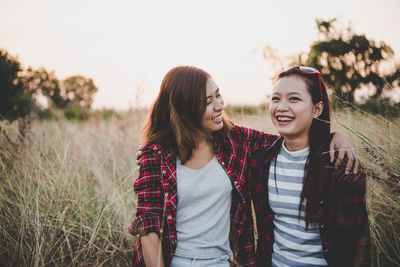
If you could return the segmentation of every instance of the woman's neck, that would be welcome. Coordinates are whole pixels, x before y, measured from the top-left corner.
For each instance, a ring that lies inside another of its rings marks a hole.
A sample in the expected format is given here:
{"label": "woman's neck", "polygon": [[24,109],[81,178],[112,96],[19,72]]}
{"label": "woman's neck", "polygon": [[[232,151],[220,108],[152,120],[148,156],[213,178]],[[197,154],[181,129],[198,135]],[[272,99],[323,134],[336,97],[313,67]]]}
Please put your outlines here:
{"label": "woman's neck", "polygon": [[285,136],[283,136],[285,143],[285,147],[290,151],[297,151],[307,147],[308,145],[309,147],[309,138],[308,136],[292,138]]}
{"label": "woman's neck", "polygon": [[187,161],[186,161],[184,165],[192,169],[199,169],[203,167],[205,165],[213,158],[214,154],[214,150],[213,143],[209,141],[206,139],[202,139],[197,142],[196,147],[193,151],[192,154],[193,155],[191,159]]}

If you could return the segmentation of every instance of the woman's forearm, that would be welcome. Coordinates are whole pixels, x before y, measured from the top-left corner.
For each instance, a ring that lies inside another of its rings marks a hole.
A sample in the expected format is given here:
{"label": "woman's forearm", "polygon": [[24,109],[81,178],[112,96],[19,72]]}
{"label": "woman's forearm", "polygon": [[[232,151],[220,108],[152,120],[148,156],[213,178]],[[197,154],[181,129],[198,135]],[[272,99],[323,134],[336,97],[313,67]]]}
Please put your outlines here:
{"label": "woman's forearm", "polygon": [[146,235],[141,237],[141,243],[143,255],[144,260],[147,267],[164,267],[164,263],[161,245],[160,239],[157,233],[150,233]]}

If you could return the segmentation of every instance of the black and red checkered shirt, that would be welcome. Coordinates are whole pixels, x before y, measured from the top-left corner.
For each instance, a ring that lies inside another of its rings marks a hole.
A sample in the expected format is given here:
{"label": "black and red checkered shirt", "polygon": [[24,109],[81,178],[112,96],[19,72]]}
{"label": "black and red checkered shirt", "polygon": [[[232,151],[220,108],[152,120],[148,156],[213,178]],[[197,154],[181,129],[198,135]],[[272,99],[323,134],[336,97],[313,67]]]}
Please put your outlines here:
{"label": "black and red checkered shirt", "polygon": [[[158,144],[146,144],[143,149],[139,176],[133,186],[138,199],[136,218],[129,226],[130,233],[134,235],[144,235],[151,232],[159,233],[163,220],[162,245],[165,265],[169,266],[176,249],[177,243],[176,221],[177,205],[176,162],[176,155],[172,149],[166,148]],[[232,195],[232,202],[230,214],[231,221],[230,226],[230,244],[234,257],[231,266],[255,266],[255,250],[253,224],[250,196],[250,184],[247,178],[249,174],[249,165],[252,152],[258,149],[267,149],[278,137],[250,129],[234,126],[228,135],[220,131],[214,134],[214,148],[216,157],[230,178],[233,186]],[[133,266],[145,266],[140,245],[139,237],[134,247]],[[165,214],[163,217],[163,209],[165,203]]]}
{"label": "black and red checkered shirt", "polygon": [[[370,237],[367,212],[365,200],[366,182],[366,177],[364,172],[360,171],[356,174],[351,173],[347,175],[344,174],[344,162],[340,167],[335,169],[333,163],[328,163],[326,167],[328,175],[323,179],[328,179],[322,188],[318,218],[320,233],[323,249],[324,256],[329,266],[370,266]],[[268,182],[270,162],[276,157],[280,150],[283,138],[278,138],[270,148],[266,150],[253,151],[251,162],[251,172],[250,177],[252,184],[252,194],[256,216],[257,230],[258,236],[256,257],[257,266],[271,266],[271,258],[273,250],[274,236],[274,224],[273,222],[274,214],[269,204],[268,197]],[[329,154],[325,153],[324,156],[329,157]],[[328,158],[325,162],[329,162]]]}

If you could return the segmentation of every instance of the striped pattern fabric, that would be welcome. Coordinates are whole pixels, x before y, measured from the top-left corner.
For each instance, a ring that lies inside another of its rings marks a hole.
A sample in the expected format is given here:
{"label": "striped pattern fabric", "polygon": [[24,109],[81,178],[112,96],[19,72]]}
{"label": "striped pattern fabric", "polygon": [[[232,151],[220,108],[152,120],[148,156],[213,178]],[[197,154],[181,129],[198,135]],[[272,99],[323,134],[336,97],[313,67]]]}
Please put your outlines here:
{"label": "striped pattern fabric", "polygon": [[[366,175],[362,168],[356,173],[345,174],[346,160],[344,160],[338,168],[334,168],[334,163],[329,161],[329,154],[323,152],[329,150],[329,144],[320,147],[321,157],[327,173],[323,179],[322,190],[318,213],[318,221],[324,257],[329,266],[335,267],[352,266],[371,266],[371,260],[370,253],[371,245],[365,194],[366,190]],[[257,226],[257,238],[256,266],[265,267],[271,266],[273,247],[275,240],[274,234],[275,230],[274,219],[275,215],[270,206],[267,192],[270,169],[274,167],[271,162],[281,150],[283,138],[279,138],[266,150],[253,151],[250,166],[251,172],[250,179],[253,185],[252,193]]]}
{"label": "striped pattern fabric", "polygon": [[277,156],[277,159],[272,161],[269,172],[268,188],[269,204],[275,215],[273,222],[275,227],[274,232],[275,239],[274,239],[272,259],[272,266],[326,266],[327,264],[322,251],[322,244],[318,224],[316,223],[309,225],[309,229],[306,230],[305,225],[304,212],[302,212],[299,220],[299,205],[302,188],[304,173],[304,168],[307,160],[309,149],[308,147],[299,151],[289,152],[283,144],[280,152]]}

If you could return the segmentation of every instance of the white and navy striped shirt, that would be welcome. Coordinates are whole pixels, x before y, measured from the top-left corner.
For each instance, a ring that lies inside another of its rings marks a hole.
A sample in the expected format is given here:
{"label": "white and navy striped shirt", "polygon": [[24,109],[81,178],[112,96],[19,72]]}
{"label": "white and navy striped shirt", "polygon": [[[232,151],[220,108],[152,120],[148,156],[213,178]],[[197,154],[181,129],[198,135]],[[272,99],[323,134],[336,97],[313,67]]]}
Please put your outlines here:
{"label": "white and navy striped shirt", "polygon": [[269,203],[275,215],[274,220],[274,239],[272,259],[272,266],[327,266],[327,263],[323,255],[318,223],[311,223],[306,231],[304,213],[302,210],[300,221],[298,216],[300,199],[303,184],[304,170],[309,151],[308,147],[297,151],[291,152],[286,149],[283,143],[275,164],[274,159],[271,163],[268,184]]}

